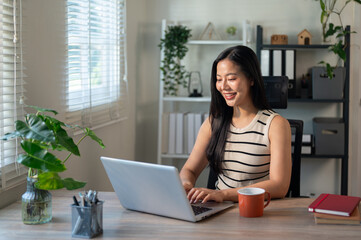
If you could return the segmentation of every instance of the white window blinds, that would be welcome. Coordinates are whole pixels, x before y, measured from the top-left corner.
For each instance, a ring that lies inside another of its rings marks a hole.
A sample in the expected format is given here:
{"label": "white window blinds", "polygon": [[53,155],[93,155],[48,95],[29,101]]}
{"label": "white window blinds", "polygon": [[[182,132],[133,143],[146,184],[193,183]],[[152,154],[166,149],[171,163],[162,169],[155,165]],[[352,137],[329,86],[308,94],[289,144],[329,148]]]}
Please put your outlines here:
{"label": "white window blinds", "polygon": [[[0,77],[0,135],[2,136],[6,133],[14,131],[14,121],[18,119],[23,120],[23,106],[18,103],[23,97],[23,76],[22,71],[23,67],[22,60],[21,29],[21,0],[0,0]],[[19,147],[17,140],[10,140],[6,141],[0,140],[0,192],[1,192],[26,180],[26,169],[21,165],[16,162],[17,154]]]}
{"label": "white window blinds", "polygon": [[67,121],[70,123],[94,128],[118,121],[126,116],[125,108],[126,106],[127,87],[126,58],[125,0],[67,0],[67,66]]}

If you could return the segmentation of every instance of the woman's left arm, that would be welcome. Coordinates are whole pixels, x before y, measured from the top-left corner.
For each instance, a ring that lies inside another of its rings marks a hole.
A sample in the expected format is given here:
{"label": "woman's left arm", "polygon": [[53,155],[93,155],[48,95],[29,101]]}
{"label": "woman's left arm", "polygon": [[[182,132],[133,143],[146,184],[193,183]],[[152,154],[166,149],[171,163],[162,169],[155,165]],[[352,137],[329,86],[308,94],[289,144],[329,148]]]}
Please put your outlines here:
{"label": "woman's left arm", "polygon": [[[269,129],[270,151],[271,155],[270,160],[270,175],[268,180],[260,182],[247,186],[248,187],[257,187],[262,188],[269,192],[272,198],[283,198],[287,193],[290,182],[292,165],[291,146],[291,129],[288,120],[280,116],[276,116],[272,121]],[[227,200],[237,202],[238,200],[237,189],[216,190],[204,189],[192,189],[193,201],[198,201],[202,200],[204,202],[211,200],[219,202]]]}
{"label": "woman's left arm", "polygon": [[263,188],[270,193],[272,198],[283,198],[287,193],[289,186],[291,177],[292,165],[291,142],[291,129],[288,120],[280,116],[277,116],[272,120],[269,131],[270,149],[271,156],[270,163],[270,176],[269,180],[259,183],[259,187]]}

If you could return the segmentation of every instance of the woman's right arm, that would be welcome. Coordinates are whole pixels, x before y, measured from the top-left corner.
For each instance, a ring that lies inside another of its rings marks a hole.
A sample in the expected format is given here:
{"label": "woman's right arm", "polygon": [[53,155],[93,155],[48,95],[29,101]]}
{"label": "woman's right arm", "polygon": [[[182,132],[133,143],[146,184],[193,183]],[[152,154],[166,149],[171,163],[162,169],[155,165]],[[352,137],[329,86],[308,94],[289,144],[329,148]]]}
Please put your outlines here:
{"label": "woman's right arm", "polygon": [[188,159],[180,172],[180,177],[183,185],[187,193],[193,188],[197,179],[203,170],[208,164],[208,161],[206,155],[206,149],[211,137],[211,127],[210,122],[208,117],[203,123],[198,133],[197,139],[190,155]]}

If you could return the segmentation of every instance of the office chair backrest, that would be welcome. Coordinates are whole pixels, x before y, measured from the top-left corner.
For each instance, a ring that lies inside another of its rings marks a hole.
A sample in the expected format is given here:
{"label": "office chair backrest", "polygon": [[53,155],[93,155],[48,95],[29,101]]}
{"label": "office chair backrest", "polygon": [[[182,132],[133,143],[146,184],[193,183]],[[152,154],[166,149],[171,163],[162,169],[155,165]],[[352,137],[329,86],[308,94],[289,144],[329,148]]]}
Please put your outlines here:
{"label": "office chair backrest", "polygon": [[294,136],[292,156],[292,171],[291,180],[288,192],[286,196],[289,197],[300,197],[300,183],[301,161],[302,140],[303,132],[303,121],[301,120],[288,119],[291,129],[292,133]]}

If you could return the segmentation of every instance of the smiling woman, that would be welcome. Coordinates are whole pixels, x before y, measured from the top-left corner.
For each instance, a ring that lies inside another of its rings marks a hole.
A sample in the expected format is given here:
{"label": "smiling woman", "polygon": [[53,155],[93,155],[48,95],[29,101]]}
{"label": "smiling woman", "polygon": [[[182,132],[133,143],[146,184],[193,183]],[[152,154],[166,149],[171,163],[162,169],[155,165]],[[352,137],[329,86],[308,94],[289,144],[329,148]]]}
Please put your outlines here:
{"label": "smiling woman", "polygon": [[[289,187],[291,172],[291,131],[288,121],[270,108],[266,99],[264,86],[257,57],[250,48],[243,46],[236,46],[224,50],[216,59],[213,64],[211,76],[211,92],[212,96],[210,110],[210,117],[205,120],[200,130],[193,150],[186,163],[182,169],[180,175],[185,189],[188,193],[188,197],[191,202],[206,201],[213,200],[219,202],[229,200],[237,202],[237,189],[250,186],[262,188],[271,193],[271,198],[281,198],[285,196]],[[215,186],[216,190],[201,188],[194,188],[195,181],[208,164],[219,176]]]}

